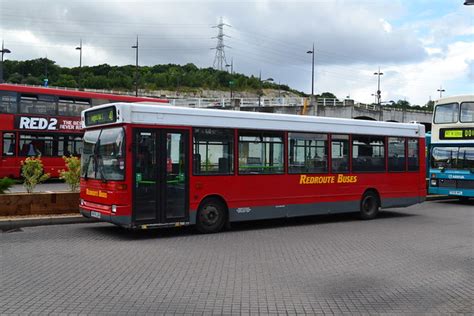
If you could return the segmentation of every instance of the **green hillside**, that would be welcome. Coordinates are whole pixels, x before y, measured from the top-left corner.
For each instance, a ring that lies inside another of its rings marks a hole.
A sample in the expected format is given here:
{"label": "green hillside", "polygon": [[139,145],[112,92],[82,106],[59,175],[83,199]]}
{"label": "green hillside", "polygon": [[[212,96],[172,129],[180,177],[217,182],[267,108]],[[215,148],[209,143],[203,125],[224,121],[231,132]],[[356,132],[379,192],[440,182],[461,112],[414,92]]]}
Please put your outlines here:
{"label": "green hillside", "polygon": [[[105,64],[94,66],[75,67],[71,68],[58,66],[54,61],[45,58],[23,61],[8,60],[4,62],[4,77],[6,82],[22,84],[42,85],[47,77],[49,86],[114,90],[133,91],[135,87],[135,73],[136,67],[132,65],[120,66],[112,66]],[[216,70],[212,68],[199,68],[190,63],[182,66],[173,64],[149,66],[139,66],[139,88],[150,90],[178,90],[182,92],[191,92],[204,89],[209,90],[215,90],[230,91],[231,85],[234,91],[243,91],[259,93],[262,88],[288,91],[303,97],[304,93],[291,89],[286,85],[269,82],[260,82],[258,77],[242,75],[238,73],[230,74],[229,72]]]}

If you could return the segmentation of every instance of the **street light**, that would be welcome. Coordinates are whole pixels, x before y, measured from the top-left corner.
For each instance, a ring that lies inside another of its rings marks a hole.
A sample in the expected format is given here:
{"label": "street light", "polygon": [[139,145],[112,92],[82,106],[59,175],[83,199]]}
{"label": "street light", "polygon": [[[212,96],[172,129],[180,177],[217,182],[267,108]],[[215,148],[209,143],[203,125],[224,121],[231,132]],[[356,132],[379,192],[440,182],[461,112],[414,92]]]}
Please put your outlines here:
{"label": "street light", "polygon": [[375,73],[373,74],[378,76],[378,83],[377,87],[378,87],[376,92],[377,94],[377,103],[380,107],[381,103],[381,98],[380,81],[380,76],[384,74],[380,72],[380,68],[379,66],[378,72],[373,72]]}
{"label": "street light", "polygon": [[135,81],[135,96],[138,96],[138,50],[139,46],[138,41],[138,37],[137,35],[136,41],[136,45],[135,45],[130,48],[136,49],[136,64]]}
{"label": "street light", "polygon": [[81,69],[82,67],[82,39],[80,39],[80,45],[74,49],[79,50],[79,58],[80,56],[79,63],[79,81],[78,86],[79,84],[79,89],[81,89],[81,85],[82,73]]}
{"label": "street light", "polygon": [[230,67],[231,80],[229,81],[230,91],[230,98],[232,103],[233,95],[233,85],[235,84],[233,78],[233,57],[230,64],[226,64],[225,67],[228,69]]}
{"label": "street light", "polygon": [[232,57],[231,62],[230,64],[226,64],[225,66],[226,68],[230,67],[230,73],[233,74],[233,59]]}
{"label": "street light", "polygon": [[80,60],[79,66],[81,69],[82,65],[82,39],[80,39],[80,45],[74,49],[79,50],[80,59],[79,62]]}
{"label": "street light", "polygon": [[464,3],[464,5],[474,5],[474,0],[466,0]]}
{"label": "street light", "polygon": [[374,104],[377,104],[377,95],[378,94],[374,93],[370,95],[373,96],[374,96]]}
{"label": "street light", "polygon": [[443,90],[441,85],[439,89],[436,90],[440,93],[440,98],[442,98],[442,93],[446,91],[445,90],[444,88]]}
{"label": "street light", "polygon": [[11,52],[9,49],[5,48],[4,47],[4,42],[2,39],[2,48],[0,52],[1,52],[1,56],[0,73],[0,83],[2,83],[4,82],[3,77],[3,68],[4,54],[12,53]]}
{"label": "street light", "polygon": [[312,76],[311,93],[312,97],[314,97],[314,57],[315,53],[314,44],[313,42],[312,50],[307,51],[307,54],[311,54],[312,56]]}

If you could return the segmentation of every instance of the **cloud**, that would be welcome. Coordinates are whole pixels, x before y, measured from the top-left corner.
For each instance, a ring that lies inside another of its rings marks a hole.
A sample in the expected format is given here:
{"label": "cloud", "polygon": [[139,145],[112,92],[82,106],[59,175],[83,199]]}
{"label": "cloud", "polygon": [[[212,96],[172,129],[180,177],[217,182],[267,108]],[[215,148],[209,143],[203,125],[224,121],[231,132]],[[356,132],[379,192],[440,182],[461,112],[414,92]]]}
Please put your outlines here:
{"label": "cloud", "polygon": [[[248,0],[192,1],[188,0],[162,1],[143,0],[137,1],[92,0],[46,1],[17,0],[1,7],[0,16],[0,33],[13,53],[7,58],[24,60],[47,56],[63,66],[77,66],[79,57],[75,47],[83,40],[83,60],[85,65],[108,63],[113,65],[134,64],[135,52],[131,47],[139,35],[140,65],[148,65],[174,63],[183,64],[191,62],[200,67],[212,67],[215,53],[217,29],[213,28],[221,15],[228,26],[224,26],[226,50],[227,63],[232,58],[237,72],[268,77],[307,92],[311,91],[311,56],[306,53],[315,43],[316,92],[331,91],[342,96],[349,94],[369,103],[377,81],[373,73],[380,65],[384,74],[382,91],[389,97],[404,95],[418,102],[425,99],[432,88],[449,79],[466,77],[468,68],[465,54],[455,54],[455,47],[449,36],[470,36],[473,32],[465,11],[448,12],[439,19],[430,20],[430,14],[423,15],[422,20],[409,20],[409,12],[401,1],[362,1],[322,0],[308,1]],[[40,14],[47,9],[48,15]],[[444,73],[443,79],[437,73]]]}
{"label": "cloud", "polygon": [[391,33],[393,29],[390,23],[389,23],[383,19],[379,19],[379,21],[382,25],[383,29],[386,33]]}
{"label": "cloud", "polygon": [[[209,48],[217,45],[211,38],[217,35],[215,30],[210,27],[217,23],[217,18],[224,12],[225,20],[232,24],[232,29],[227,29],[226,33],[236,34],[231,38],[226,38],[226,42],[244,51],[247,56],[256,55],[267,59],[269,52],[276,52],[283,56],[294,54],[297,48],[310,46],[314,40],[322,54],[321,63],[349,63],[365,61],[393,62],[420,59],[424,58],[424,51],[416,38],[393,29],[385,19],[373,19],[371,9],[351,4],[340,5],[336,2],[294,2],[261,1],[240,3],[234,2],[191,2],[182,1],[130,2],[89,2],[67,1],[48,3],[48,12],[52,13],[47,16],[36,14],[43,9],[44,3],[19,0],[15,5],[11,5],[3,17],[2,29],[11,41],[9,30],[17,31],[27,29],[45,42],[72,45],[82,37],[84,41],[95,47],[101,47],[108,52],[109,61],[121,60],[125,56],[131,56],[127,48],[133,41],[136,34],[140,36],[143,49],[142,54],[144,62],[151,63],[168,61],[175,62],[181,56],[195,59],[190,61],[201,65],[210,64],[209,60],[204,61],[202,57],[209,58]],[[299,59],[290,59],[289,63],[298,63]],[[227,54],[233,54],[231,48]],[[337,18],[333,15],[338,12]]]}
{"label": "cloud", "polygon": [[[383,70],[384,74],[382,78],[382,100],[392,100],[405,99],[413,104],[424,105],[430,98],[437,99],[437,90],[441,86],[446,89],[446,95],[466,94],[464,86],[457,87],[449,84],[452,81],[470,77],[471,83],[470,93],[472,93],[474,85],[473,78],[473,69],[474,57],[471,52],[474,51],[474,43],[470,42],[457,42],[449,45],[445,56],[434,55],[421,63],[414,63],[398,66],[390,66]],[[365,89],[362,84],[353,95],[359,100],[372,101],[367,91],[375,91],[375,82],[371,85],[366,85]]]}
{"label": "cloud", "polygon": [[474,84],[474,60],[470,60],[468,63],[468,77]]}

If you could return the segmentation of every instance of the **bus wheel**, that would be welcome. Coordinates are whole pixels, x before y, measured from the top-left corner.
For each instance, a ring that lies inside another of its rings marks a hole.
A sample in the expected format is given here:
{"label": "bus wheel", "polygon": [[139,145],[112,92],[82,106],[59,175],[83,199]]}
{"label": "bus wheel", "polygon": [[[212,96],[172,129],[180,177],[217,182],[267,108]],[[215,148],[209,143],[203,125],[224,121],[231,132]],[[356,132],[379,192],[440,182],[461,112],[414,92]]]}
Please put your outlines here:
{"label": "bus wheel", "polygon": [[372,191],[367,191],[363,196],[360,205],[360,218],[366,220],[372,219],[376,217],[378,213],[380,205],[379,200],[377,194]]}
{"label": "bus wheel", "polygon": [[204,233],[215,233],[220,231],[223,227],[225,223],[226,217],[226,209],[222,202],[217,199],[208,199],[203,202],[200,207],[197,213],[196,227],[199,232]]}

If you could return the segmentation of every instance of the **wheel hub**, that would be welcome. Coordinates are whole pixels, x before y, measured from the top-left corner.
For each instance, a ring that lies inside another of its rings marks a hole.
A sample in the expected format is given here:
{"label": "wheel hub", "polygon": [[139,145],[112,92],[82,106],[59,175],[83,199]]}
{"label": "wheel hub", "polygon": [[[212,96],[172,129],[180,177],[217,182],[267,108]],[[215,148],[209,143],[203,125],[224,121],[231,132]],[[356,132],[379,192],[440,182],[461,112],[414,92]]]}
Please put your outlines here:
{"label": "wheel hub", "polygon": [[212,225],[216,223],[218,219],[218,212],[215,207],[211,206],[207,206],[202,212],[203,222],[208,225]]}

